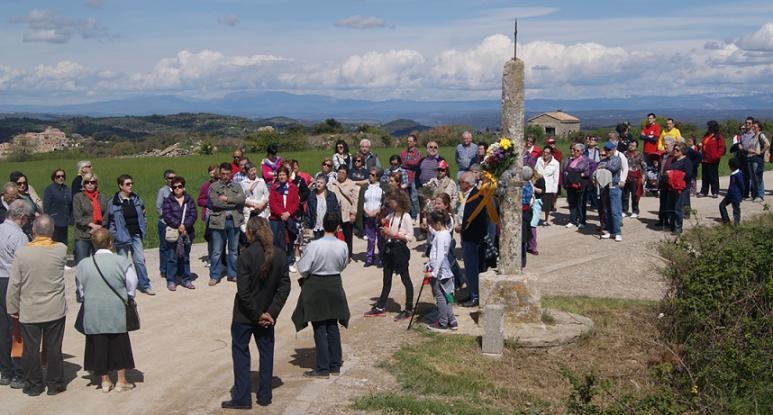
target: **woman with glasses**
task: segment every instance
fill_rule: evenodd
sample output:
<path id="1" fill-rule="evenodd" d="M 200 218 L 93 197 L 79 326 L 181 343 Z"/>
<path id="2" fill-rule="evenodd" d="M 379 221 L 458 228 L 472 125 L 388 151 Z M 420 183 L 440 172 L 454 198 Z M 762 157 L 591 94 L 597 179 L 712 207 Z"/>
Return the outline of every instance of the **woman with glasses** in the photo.
<path id="1" fill-rule="evenodd" d="M 269 195 L 270 223 L 271 228 L 274 235 L 274 245 L 284 251 L 287 256 L 287 260 L 290 272 L 296 272 L 294 265 L 295 259 L 293 252 L 294 242 L 297 236 L 297 228 L 295 219 L 295 215 L 300 205 L 300 201 L 298 189 L 289 179 L 289 171 L 284 168 L 280 168 L 277 173 L 277 180 L 271 187 Z"/>
<path id="2" fill-rule="evenodd" d="M 167 240 L 163 241 L 168 245 L 169 254 L 165 266 L 168 291 L 176 291 L 176 276 L 181 275 L 181 285 L 188 289 L 195 289 L 195 286 L 191 283 L 190 256 L 191 245 L 194 238 L 194 226 L 196 219 L 196 206 L 192 197 L 186 192 L 185 187 L 186 182 L 184 178 L 177 176 L 171 180 L 172 193 L 163 201 L 162 214 L 166 226 L 178 229 L 179 237 L 177 241 L 171 242 Z"/>
<path id="3" fill-rule="evenodd" d="M 113 243 L 118 254 L 128 258 L 130 252 L 139 283 L 138 287 L 141 292 L 148 295 L 155 295 L 150 283 L 144 257 L 143 240 L 147 233 L 147 228 L 144 204 L 141 198 L 133 190 L 133 178 L 126 173 L 116 178 L 119 189 L 114 195 L 108 205 L 108 217 L 109 229 L 113 238 Z"/>
<path id="4" fill-rule="evenodd" d="M 73 196 L 69 188 L 66 184 L 66 175 L 64 169 L 55 169 L 51 176 L 52 183 L 44 189 L 43 207 L 44 212 L 53 218 L 54 222 L 54 229 L 53 240 L 62 243 L 66 245 L 68 241 L 68 227 L 72 216 Z"/>
<path id="5" fill-rule="evenodd" d="M 327 178 L 328 184 L 337 178 L 337 174 L 335 170 L 333 170 L 333 162 L 331 158 L 325 158 L 321 164 L 321 170 L 313 176 L 316 177 L 323 173 Z"/>
<path id="6" fill-rule="evenodd" d="M 309 196 L 308 200 L 307 221 L 308 225 L 312 230 L 314 240 L 318 239 L 324 236 L 323 218 L 327 212 L 334 212 L 340 215 L 340 207 L 338 203 L 336 195 L 327 189 L 328 178 L 325 174 L 320 174 L 315 178 L 314 193 Z"/>
<path id="7" fill-rule="evenodd" d="M 543 226 L 549 226 L 550 213 L 554 210 L 555 202 L 558 191 L 560 172 L 560 163 L 557 159 L 553 157 L 553 149 L 547 145 L 543 150 L 543 156 L 537 160 L 535 169 L 545 180 L 546 190 L 542 197 L 544 217 Z"/>
<path id="8" fill-rule="evenodd" d="M 76 176 L 73 180 L 70 187 L 73 197 L 82 190 L 83 184 L 83 176 L 88 173 L 92 172 L 92 165 L 90 161 L 86 160 L 80 160 L 76 165 Z"/>
<path id="9" fill-rule="evenodd" d="M 25 174 L 19 171 L 14 171 L 9 174 L 10 181 L 16 183 L 18 190 L 18 197 L 25 201 L 30 211 L 30 215 L 22 229 L 29 239 L 32 240 L 32 223 L 35 217 L 43 213 L 43 203 L 32 186 L 29 184 L 28 179 Z"/>
<path id="10" fill-rule="evenodd" d="M 353 158 L 353 165 L 349 172 L 349 178 L 357 184 L 361 186 L 366 185 L 369 179 L 368 176 L 369 173 L 362 156 L 358 155 Z"/>
<path id="11" fill-rule="evenodd" d="M 385 193 L 385 185 L 378 180 L 382 176 L 381 168 L 373 167 L 369 173 L 369 178 L 367 186 L 361 186 L 359 197 L 360 205 L 360 213 L 363 230 L 367 240 L 366 259 L 364 266 L 368 267 L 375 264 L 375 249 L 378 239 L 378 221 L 381 214 L 381 207 L 383 203 L 383 197 Z"/>
<path id="12" fill-rule="evenodd" d="M 94 231 L 103 227 L 107 222 L 107 217 L 108 201 L 105 195 L 100 192 L 98 188 L 98 178 L 94 173 L 89 172 L 82 175 L 82 190 L 76 194 L 73 198 L 74 242 L 74 260 L 76 265 L 82 260 L 95 252 L 91 240 L 91 236 Z"/>
<path id="13" fill-rule="evenodd" d="M 334 153 L 332 157 L 333 168 L 336 172 L 341 165 L 345 165 L 350 170 L 353 166 L 353 162 L 352 157 L 349 151 L 349 147 L 347 143 L 343 140 L 338 139 L 335 144 L 335 149 Z"/>
<path id="14" fill-rule="evenodd" d="M 566 228 L 581 228 L 585 227 L 584 196 L 585 190 L 589 183 L 589 165 L 588 161 L 583 155 L 585 148 L 584 144 L 576 143 L 570 148 L 570 157 L 565 160 L 563 171 L 563 183 L 567 191 L 567 198 L 570 212 L 569 221 L 566 225 Z"/>

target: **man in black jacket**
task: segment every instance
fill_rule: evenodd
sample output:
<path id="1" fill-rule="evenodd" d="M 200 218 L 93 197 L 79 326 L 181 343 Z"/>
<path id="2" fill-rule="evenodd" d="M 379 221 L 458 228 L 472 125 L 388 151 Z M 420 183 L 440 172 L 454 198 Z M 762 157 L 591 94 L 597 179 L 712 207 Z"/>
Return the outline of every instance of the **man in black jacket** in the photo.
<path id="1" fill-rule="evenodd" d="M 476 180 L 472 172 L 464 172 L 460 178 L 459 185 L 461 196 L 461 220 L 456 225 L 456 231 L 461 233 L 461 239 L 462 251 L 468 288 L 470 295 L 470 300 L 462 304 L 465 307 L 477 307 L 479 303 L 479 267 L 481 259 L 480 245 L 487 232 L 487 222 L 485 208 L 478 210 L 478 206 L 482 202 L 482 198 L 478 190 L 475 186 Z"/>
<path id="2" fill-rule="evenodd" d="M 262 406 L 270 405 L 272 397 L 271 382 L 273 374 L 273 362 L 275 338 L 274 333 L 275 322 L 289 295 L 291 283 L 285 253 L 273 246 L 273 235 L 266 219 L 254 215 L 247 224 L 246 233 L 250 246 L 240 253 L 237 264 L 237 293 L 234 300 L 233 317 L 231 328 L 234 383 L 231 393 L 231 400 L 222 402 L 221 407 L 231 409 L 248 409 L 252 407 L 250 396 L 251 387 L 250 376 L 250 358 L 249 343 L 250 337 L 254 335 L 259 354 L 259 382 L 257 394 L 257 403 Z"/>

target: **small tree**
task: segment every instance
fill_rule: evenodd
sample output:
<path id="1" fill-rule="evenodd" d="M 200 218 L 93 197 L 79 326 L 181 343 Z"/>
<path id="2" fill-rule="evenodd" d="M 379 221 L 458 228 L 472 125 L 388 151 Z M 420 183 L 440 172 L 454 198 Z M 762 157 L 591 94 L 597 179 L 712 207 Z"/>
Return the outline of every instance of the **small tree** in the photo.
<path id="1" fill-rule="evenodd" d="M 15 138 L 10 148 L 9 156 L 8 157 L 9 161 L 21 162 L 30 160 L 35 152 L 35 146 L 31 139 L 24 137 L 20 136 Z"/>

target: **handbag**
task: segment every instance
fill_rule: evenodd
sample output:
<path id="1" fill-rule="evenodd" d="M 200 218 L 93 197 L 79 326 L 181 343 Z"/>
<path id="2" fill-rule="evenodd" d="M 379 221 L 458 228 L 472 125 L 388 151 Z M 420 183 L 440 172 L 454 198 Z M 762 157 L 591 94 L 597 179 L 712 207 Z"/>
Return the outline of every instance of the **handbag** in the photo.
<path id="1" fill-rule="evenodd" d="M 81 303 L 80 307 L 75 320 L 74 327 L 78 332 L 85 335 L 84 320 L 83 322 L 84 316 L 84 303 Z"/>
<path id="2" fill-rule="evenodd" d="M 180 236 L 180 232 L 178 228 L 174 228 L 166 225 L 165 230 L 165 241 L 172 243 L 177 242 Z M 182 217 L 181 219 L 181 223 L 184 223 L 187 207 L 187 202 L 183 207 Z"/>
<path id="3" fill-rule="evenodd" d="M 137 331 L 140 327 L 140 320 L 137 308 L 137 305 L 133 297 L 127 295 L 127 300 L 124 300 L 105 278 L 98 266 L 94 256 L 91 257 L 97 270 L 103 280 L 114 293 L 125 305 L 126 321 L 126 327 L 127 331 Z"/>

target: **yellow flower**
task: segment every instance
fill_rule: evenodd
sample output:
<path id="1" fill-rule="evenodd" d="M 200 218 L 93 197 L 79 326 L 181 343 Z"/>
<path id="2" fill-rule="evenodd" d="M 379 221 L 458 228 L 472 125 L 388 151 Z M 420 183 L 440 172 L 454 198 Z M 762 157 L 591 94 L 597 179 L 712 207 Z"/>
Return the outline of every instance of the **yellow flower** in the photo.
<path id="1" fill-rule="evenodd" d="M 510 140 L 506 138 L 502 138 L 500 141 L 500 145 L 503 150 L 508 150 L 511 146 L 512 144 Z"/>

